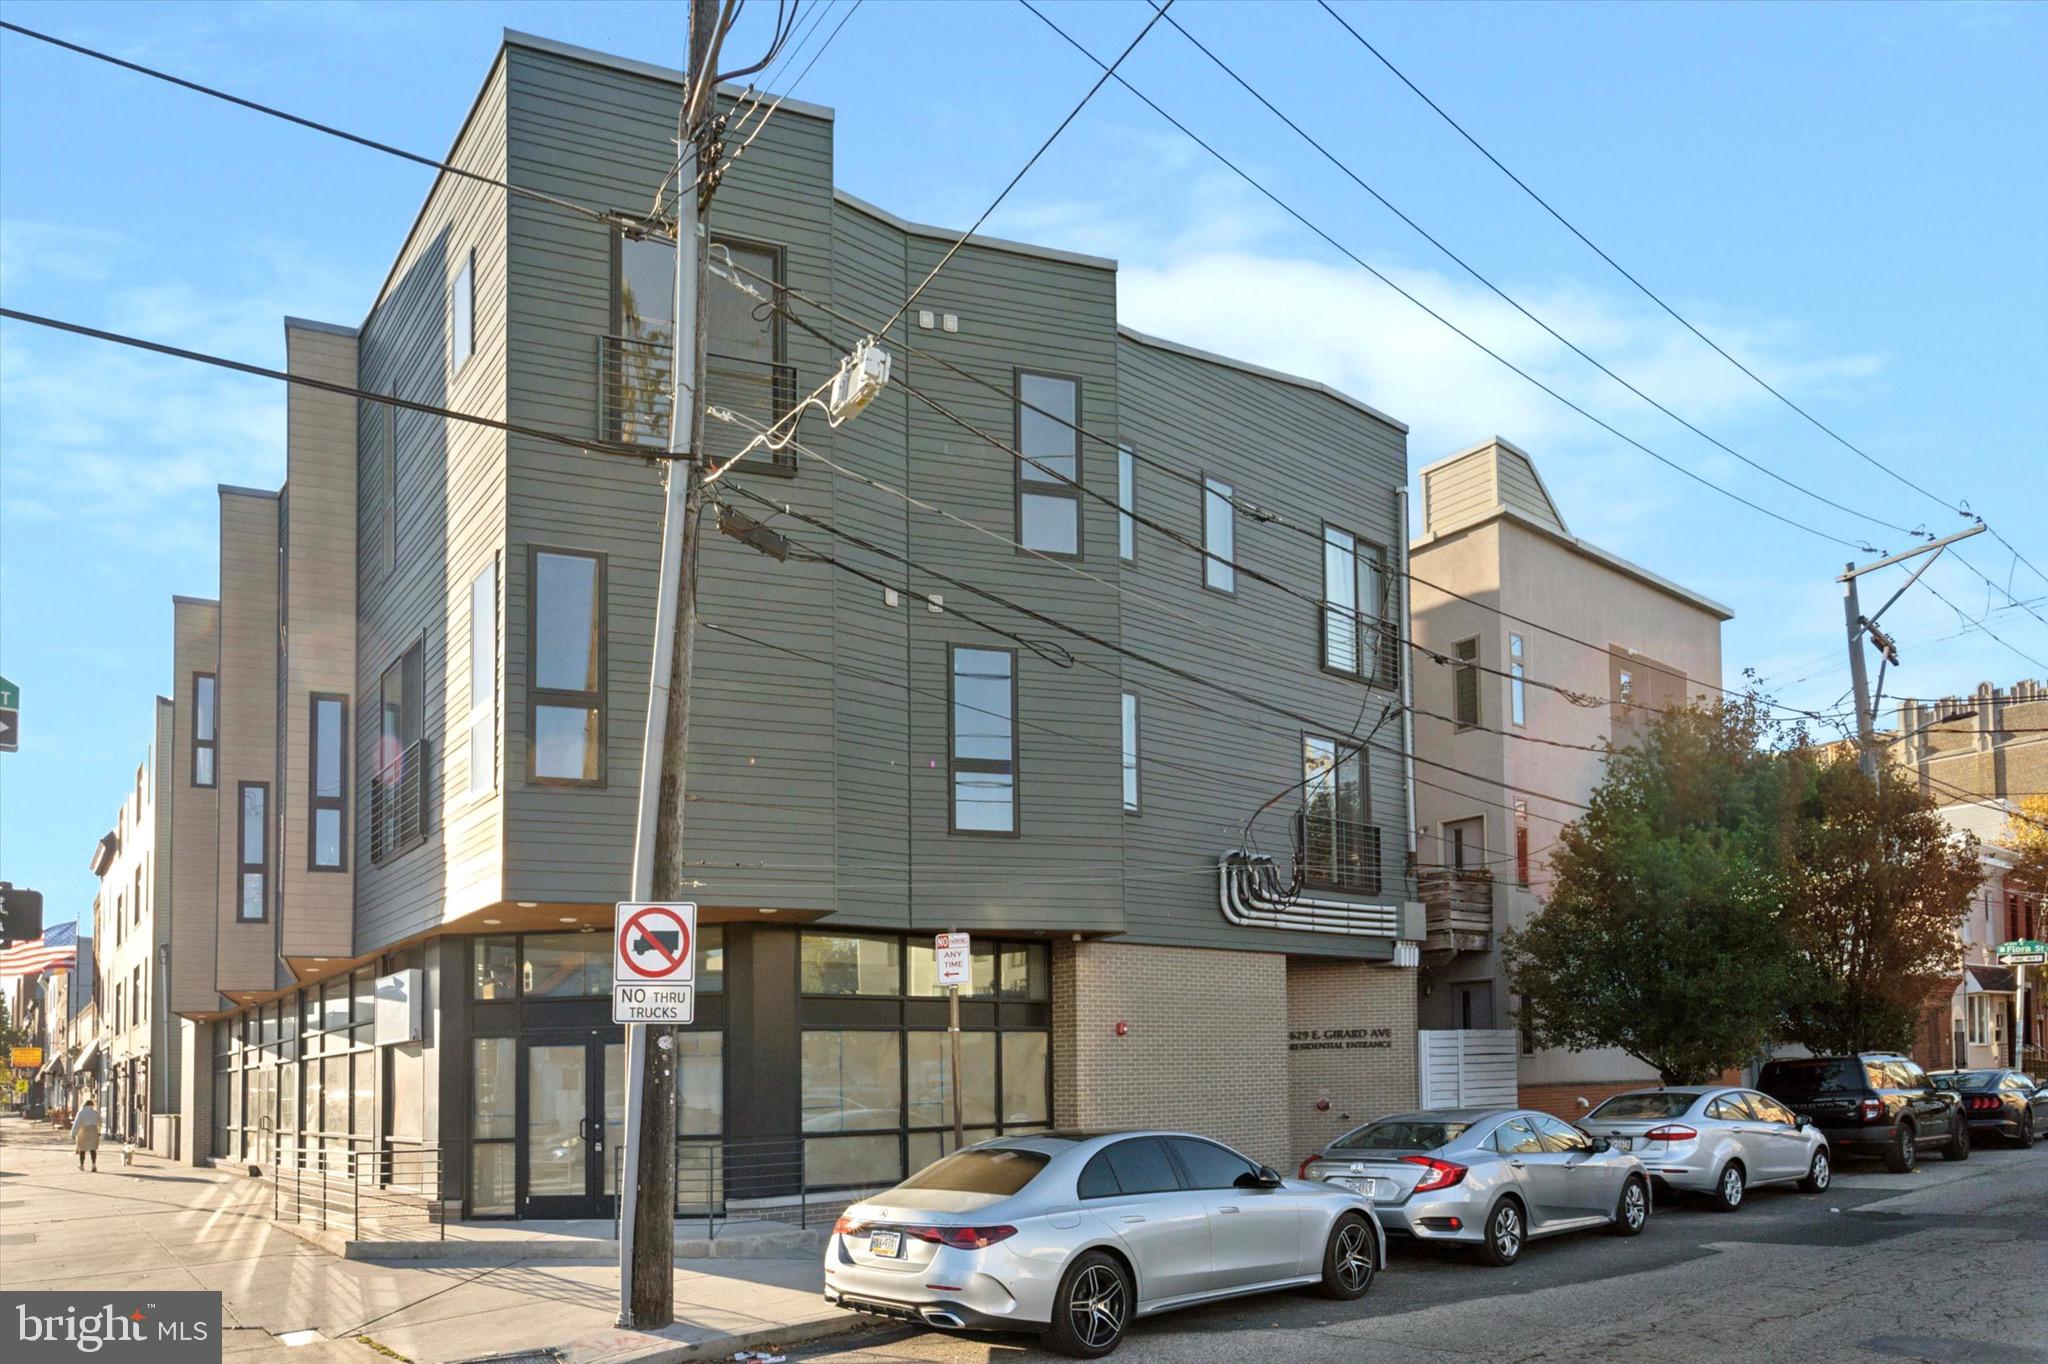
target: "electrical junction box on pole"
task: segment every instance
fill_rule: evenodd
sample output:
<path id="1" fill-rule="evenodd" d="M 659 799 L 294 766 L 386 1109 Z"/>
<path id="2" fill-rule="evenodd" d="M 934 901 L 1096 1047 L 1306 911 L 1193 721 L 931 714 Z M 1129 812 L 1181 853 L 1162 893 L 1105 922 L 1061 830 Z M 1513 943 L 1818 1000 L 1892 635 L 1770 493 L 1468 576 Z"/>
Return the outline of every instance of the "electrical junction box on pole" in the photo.
<path id="1" fill-rule="evenodd" d="M 616 907 L 613 973 L 613 1021 L 619 1023 L 688 1024 L 694 1020 L 694 955 L 697 927 L 695 903 L 619 902 Z"/>
<path id="2" fill-rule="evenodd" d="M 827 406 L 830 419 L 835 426 L 858 414 L 879 394 L 889 381 L 891 365 L 890 354 L 870 339 L 861 344 L 843 360 L 832 381 Z"/>
<path id="3" fill-rule="evenodd" d="M 966 987 L 970 985 L 970 934 L 963 932 L 937 934 L 934 938 L 937 986 L 943 987 Z"/>

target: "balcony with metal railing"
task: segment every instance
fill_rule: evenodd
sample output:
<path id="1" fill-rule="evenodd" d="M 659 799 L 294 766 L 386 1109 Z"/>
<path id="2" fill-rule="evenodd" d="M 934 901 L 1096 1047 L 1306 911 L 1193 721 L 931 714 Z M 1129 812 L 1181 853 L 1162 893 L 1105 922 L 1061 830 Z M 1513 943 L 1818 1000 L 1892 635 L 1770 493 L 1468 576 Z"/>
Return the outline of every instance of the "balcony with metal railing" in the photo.
<path id="1" fill-rule="evenodd" d="M 370 779 L 370 854 L 372 863 L 380 866 L 425 843 L 427 826 L 426 797 L 427 742 L 421 739 L 384 764 Z"/>
<path id="2" fill-rule="evenodd" d="M 599 435 L 606 440 L 655 448 L 665 447 L 668 439 L 673 348 L 667 337 L 640 338 L 609 334 L 599 337 Z M 798 400 L 796 369 L 791 364 L 725 355 L 714 350 L 707 354 L 702 391 L 705 404 L 732 412 L 740 422 L 706 421 L 705 433 L 706 452 L 714 461 L 732 458 L 757 432 L 756 427 L 770 425 L 788 413 Z M 744 471 L 793 474 L 797 459 L 793 451 L 761 452 L 738 466 Z"/>
<path id="3" fill-rule="evenodd" d="M 1380 619 L 1338 604 L 1326 602 L 1321 607 L 1323 666 L 1328 670 L 1360 678 L 1371 685 L 1391 690 L 1399 685 L 1401 639 L 1394 621 Z"/>
<path id="4" fill-rule="evenodd" d="M 1433 865 L 1417 867 L 1418 890 L 1425 907 L 1426 947 L 1433 951 L 1484 951 L 1491 945 L 1494 925 L 1493 897 L 1494 877 L 1485 868 L 1457 868 Z"/>
<path id="5" fill-rule="evenodd" d="M 1295 825 L 1297 862 L 1303 887 L 1361 896 L 1377 896 L 1383 892 L 1382 831 L 1377 825 L 1336 817 L 1313 803 L 1297 811 Z"/>

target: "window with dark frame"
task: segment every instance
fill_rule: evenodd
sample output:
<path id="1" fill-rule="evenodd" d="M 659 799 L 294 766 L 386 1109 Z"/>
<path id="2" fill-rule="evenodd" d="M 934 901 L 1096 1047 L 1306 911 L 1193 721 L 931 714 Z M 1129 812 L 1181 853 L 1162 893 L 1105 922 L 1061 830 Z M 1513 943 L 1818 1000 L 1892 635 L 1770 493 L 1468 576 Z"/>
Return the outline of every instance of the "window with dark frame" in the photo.
<path id="1" fill-rule="evenodd" d="M 379 676 L 376 751 L 370 773 L 370 856 L 373 864 L 381 865 L 426 842 L 427 810 L 424 790 L 425 748 L 422 737 L 423 707 L 422 640 L 417 639 Z"/>
<path id="2" fill-rule="evenodd" d="M 1118 459 L 1119 557 L 1127 562 L 1135 559 L 1135 454 L 1130 446 L 1119 446 Z"/>
<path id="3" fill-rule="evenodd" d="M 1388 639 L 1387 613 L 1389 586 L 1383 549 L 1337 526 L 1324 525 L 1323 667 L 1384 687 L 1394 686 L 1398 653 Z"/>
<path id="4" fill-rule="evenodd" d="M 603 605 L 605 598 L 605 556 L 599 553 L 536 547 L 529 549 L 527 772 L 529 783 L 601 787 L 605 781 L 606 649 Z"/>
<path id="5" fill-rule="evenodd" d="M 949 759 L 951 833 L 1013 835 L 1018 833 L 1015 724 L 1017 696 L 1016 651 L 952 646 L 950 650 Z"/>
<path id="6" fill-rule="evenodd" d="M 1480 701 L 1478 659 L 1478 639 L 1469 637 L 1454 644 L 1453 691 L 1453 716 L 1455 724 L 1460 727 L 1477 727 L 1480 723 Z"/>
<path id="7" fill-rule="evenodd" d="M 1299 830 L 1301 873 L 1305 883 L 1363 894 L 1377 894 L 1380 887 L 1379 829 L 1370 823 L 1369 765 L 1361 749 L 1324 736 L 1303 736 L 1303 798 Z"/>
<path id="8" fill-rule="evenodd" d="M 269 783 L 243 782 L 238 785 L 238 864 L 237 917 L 240 922 L 257 922 L 267 918 L 270 839 L 268 801 Z"/>
<path id="9" fill-rule="evenodd" d="M 466 728 L 468 773 L 467 790 L 473 796 L 493 790 L 496 782 L 497 684 L 498 629 L 497 564 L 495 557 L 472 579 L 469 595 L 469 715 Z"/>
<path id="10" fill-rule="evenodd" d="M 310 871 L 344 871 L 346 864 L 345 813 L 347 796 L 348 702 L 343 695 L 314 693 L 310 699 L 309 735 L 310 801 L 308 849 Z"/>
<path id="11" fill-rule="evenodd" d="M 1520 633 L 1509 633 L 1509 686 L 1510 718 L 1513 725 L 1520 727 L 1526 725 L 1525 673 L 1525 649 L 1523 637 Z"/>
<path id="12" fill-rule="evenodd" d="M 1234 487 L 1217 479 L 1205 476 L 1203 482 L 1204 585 L 1210 590 L 1235 594 L 1235 558 Z"/>
<path id="13" fill-rule="evenodd" d="M 1066 557 L 1082 556 L 1081 504 L 1080 381 L 1070 377 L 1036 374 L 1020 370 L 1015 373 L 1015 448 L 1024 458 L 1014 461 L 1017 542 L 1031 551 Z"/>
<path id="14" fill-rule="evenodd" d="M 475 253 L 472 249 L 467 252 L 451 286 L 450 320 L 451 340 L 450 375 L 458 375 L 474 352 L 475 340 L 475 308 L 474 291 Z"/>
<path id="15" fill-rule="evenodd" d="M 1139 728 L 1139 699 L 1134 693 L 1126 692 L 1121 695 L 1121 727 L 1122 809 L 1127 814 L 1137 814 L 1140 810 Z"/>
<path id="16" fill-rule="evenodd" d="M 192 748 L 192 786 L 213 788 L 216 784 L 215 768 L 217 752 L 217 677 L 210 673 L 194 673 L 193 678 Z"/>

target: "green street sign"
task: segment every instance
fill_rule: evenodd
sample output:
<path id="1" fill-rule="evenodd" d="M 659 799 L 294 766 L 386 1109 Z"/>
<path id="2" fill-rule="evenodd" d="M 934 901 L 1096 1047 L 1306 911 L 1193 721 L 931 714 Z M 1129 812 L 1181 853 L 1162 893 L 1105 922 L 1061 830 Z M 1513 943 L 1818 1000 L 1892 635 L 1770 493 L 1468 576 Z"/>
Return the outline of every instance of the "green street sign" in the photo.
<path id="1" fill-rule="evenodd" d="M 8 679 L 0 676 L 0 708 L 19 709 L 19 688 Z"/>
<path id="2" fill-rule="evenodd" d="M 2048 963 L 2048 943 L 2038 940 L 2024 939 L 2003 943 L 1996 947 L 1995 954 L 2001 962 L 2009 964 L 2039 964 Z"/>
<path id="3" fill-rule="evenodd" d="M 19 747 L 19 688 L 5 677 L 0 677 L 0 752 L 16 752 Z"/>

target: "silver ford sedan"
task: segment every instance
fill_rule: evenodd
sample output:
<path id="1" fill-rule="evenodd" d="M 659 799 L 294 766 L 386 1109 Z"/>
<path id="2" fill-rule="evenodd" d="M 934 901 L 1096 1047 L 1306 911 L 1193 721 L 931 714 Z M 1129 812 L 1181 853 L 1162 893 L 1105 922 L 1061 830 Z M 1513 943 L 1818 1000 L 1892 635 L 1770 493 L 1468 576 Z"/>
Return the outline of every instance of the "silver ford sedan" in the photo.
<path id="1" fill-rule="evenodd" d="M 1221 1298 L 1309 1284 L 1342 1301 L 1363 1296 L 1386 1261 L 1385 1240 L 1370 1200 L 1335 1185 L 1287 1179 L 1208 1138 L 1173 1131 L 1111 1134 L 1052 1133 L 1000 1138 L 956 1151 L 891 1190 L 847 1207 L 824 1249 L 825 1299 L 846 1308 L 944 1328 L 1036 1331 L 1063 1354 L 1095 1358 L 1114 1349 L 1136 1317 Z"/>
<path id="2" fill-rule="evenodd" d="M 1832 1177 L 1830 1144 L 1819 1129 L 1772 1098 L 1752 1090 L 1715 1086 L 1669 1086 L 1629 1092 L 1611 1097 L 1581 1120 L 1585 1129 L 1636 1155 L 1655 1181 L 1670 1188 L 1706 1195 L 1722 1212 L 1741 1207 L 1749 1187 L 1796 1182 L 1803 1191 L 1818 1193 L 1828 1188 Z"/>
<path id="3" fill-rule="evenodd" d="M 1546 1113 L 1515 1109 L 1442 1109 L 1387 1116 L 1345 1133 L 1301 1165 L 1304 1177 L 1339 1184 L 1369 1197 L 1388 1230 L 1424 1240 L 1472 1245 L 1484 1262 L 1498 1267 L 1515 1263 L 1528 1240 L 1576 1230 L 1605 1227 L 1624 1237 L 1641 1233 L 1650 1215 L 1649 1181 L 1639 1160 Z"/>

